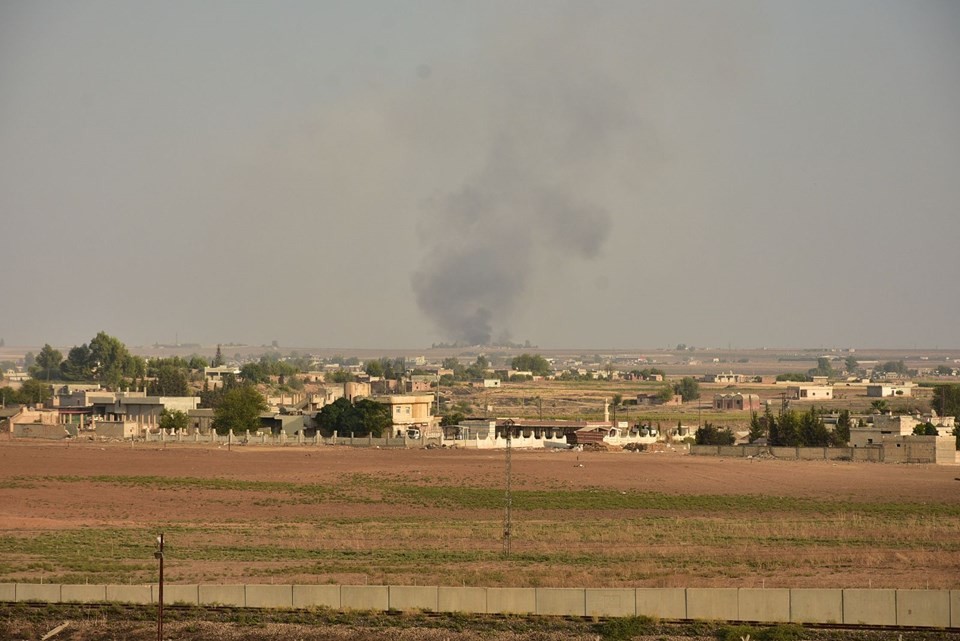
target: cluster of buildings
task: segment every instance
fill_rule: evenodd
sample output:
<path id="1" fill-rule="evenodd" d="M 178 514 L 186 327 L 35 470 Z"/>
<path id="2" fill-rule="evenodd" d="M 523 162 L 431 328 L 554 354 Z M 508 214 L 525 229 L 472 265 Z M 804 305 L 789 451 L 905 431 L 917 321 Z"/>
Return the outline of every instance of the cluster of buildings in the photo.
<path id="1" fill-rule="evenodd" d="M 113 392 L 91 384 L 66 384 L 55 387 L 52 400 L 44 406 L 13 406 L 0 408 L 0 432 L 10 432 L 13 436 L 57 439 L 85 434 L 103 438 L 126 439 L 143 437 L 147 432 L 158 431 L 163 411 L 180 411 L 188 416 L 190 432 L 206 433 L 212 429 L 214 410 L 199 407 L 200 398 L 195 396 L 176 397 L 152 396 L 137 391 Z M 283 432 L 289 436 L 315 430 L 315 414 L 324 406 L 342 397 L 351 400 L 370 397 L 388 406 L 393 423 L 393 435 L 438 436 L 440 432 L 440 419 L 431 412 L 436 397 L 432 394 L 390 394 L 373 396 L 370 383 L 348 382 L 341 384 L 325 384 L 321 391 L 286 393 L 267 397 L 269 411 L 260 414 L 260 429 L 274 433 Z"/>

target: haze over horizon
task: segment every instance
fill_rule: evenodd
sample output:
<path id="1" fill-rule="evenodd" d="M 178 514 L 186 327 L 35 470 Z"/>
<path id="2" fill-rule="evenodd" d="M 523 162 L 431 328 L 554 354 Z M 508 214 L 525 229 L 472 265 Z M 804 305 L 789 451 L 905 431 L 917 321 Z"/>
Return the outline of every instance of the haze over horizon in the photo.
<path id="1" fill-rule="evenodd" d="M 183 342 L 418 349 L 440 342 L 530 341 L 543 348 L 692 345 L 958 348 L 956 279 L 960 268 L 960 3 L 884 1 L 501 1 L 172 2 L 10 0 L 0 5 L 0 229 L 5 276 L 0 282 L 0 335 L 8 345 L 81 344 L 103 329 L 130 345 Z"/>

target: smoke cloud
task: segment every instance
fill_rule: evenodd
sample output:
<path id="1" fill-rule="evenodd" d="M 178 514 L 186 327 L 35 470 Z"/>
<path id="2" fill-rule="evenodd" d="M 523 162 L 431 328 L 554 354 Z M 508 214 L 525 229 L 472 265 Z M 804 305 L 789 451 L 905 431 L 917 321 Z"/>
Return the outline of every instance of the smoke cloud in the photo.
<path id="1" fill-rule="evenodd" d="M 598 257 L 611 233 L 613 213 L 596 180 L 623 164 L 624 138 L 634 138 L 641 125 L 627 91 L 608 76 L 599 57 L 584 56 L 576 33 L 562 32 L 557 40 L 528 42 L 501 66 L 487 86 L 492 99 L 478 116 L 488 131 L 480 169 L 449 190 L 427 201 L 419 230 L 424 255 L 411 278 L 418 305 L 446 338 L 468 344 L 489 344 L 494 336 L 508 338 L 512 319 L 524 304 L 532 278 L 541 270 L 550 269 L 559 262 L 588 261 Z"/>

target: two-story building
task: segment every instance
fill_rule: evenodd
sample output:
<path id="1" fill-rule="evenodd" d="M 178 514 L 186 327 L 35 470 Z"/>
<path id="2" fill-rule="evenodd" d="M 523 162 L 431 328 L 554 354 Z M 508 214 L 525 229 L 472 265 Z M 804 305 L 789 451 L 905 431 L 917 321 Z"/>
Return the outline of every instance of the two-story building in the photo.
<path id="1" fill-rule="evenodd" d="M 432 415 L 434 395 L 418 394 L 409 394 L 407 395 L 391 395 L 378 397 L 374 400 L 389 406 L 392 423 L 392 431 L 394 436 L 413 435 L 424 438 L 443 436 L 439 426 L 440 418 Z"/>

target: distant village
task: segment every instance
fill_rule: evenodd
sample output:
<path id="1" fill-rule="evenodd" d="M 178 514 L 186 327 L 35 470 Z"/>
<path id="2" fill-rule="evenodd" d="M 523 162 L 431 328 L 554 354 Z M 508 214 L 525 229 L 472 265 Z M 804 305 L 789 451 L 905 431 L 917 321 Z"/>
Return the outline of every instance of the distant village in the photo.
<path id="1" fill-rule="evenodd" d="M 653 452 L 674 449 L 702 455 L 781 456 L 821 457 L 857 460 L 957 464 L 960 366 L 953 358 L 912 368 L 899 361 L 858 360 L 853 351 L 812 356 L 817 366 L 800 372 L 751 373 L 749 359 L 723 364 L 717 356 L 705 362 L 681 344 L 669 367 L 655 358 L 628 356 L 550 356 L 475 352 L 434 358 L 423 356 L 366 358 L 316 355 L 295 351 L 284 355 L 275 344 L 261 354 L 225 356 L 219 345 L 214 356 L 135 356 L 118 340 L 101 332 L 90 343 L 70 349 L 66 355 L 50 346 L 0 362 L 0 438 L 202 442 L 226 444 L 334 444 L 389 447 L 530 448 L 614 448 Z M 736 364 L 748 373 L 717 367 Z M 699 365 L 710 372 L 694 374 Z"/>

